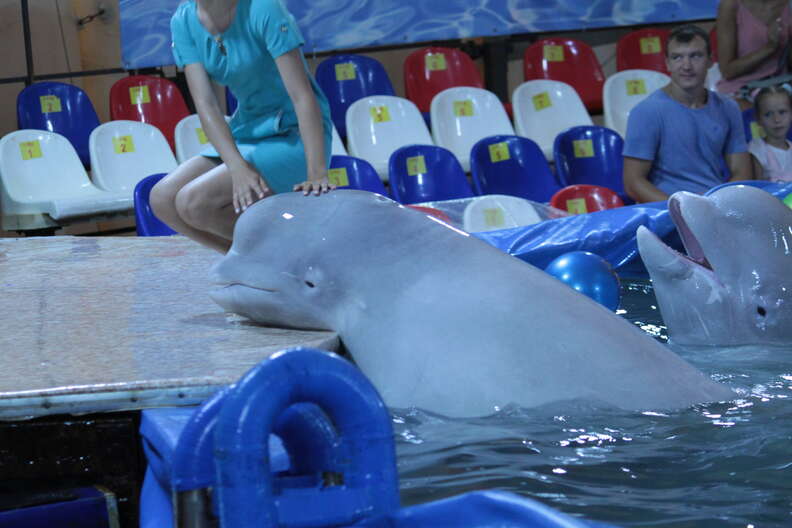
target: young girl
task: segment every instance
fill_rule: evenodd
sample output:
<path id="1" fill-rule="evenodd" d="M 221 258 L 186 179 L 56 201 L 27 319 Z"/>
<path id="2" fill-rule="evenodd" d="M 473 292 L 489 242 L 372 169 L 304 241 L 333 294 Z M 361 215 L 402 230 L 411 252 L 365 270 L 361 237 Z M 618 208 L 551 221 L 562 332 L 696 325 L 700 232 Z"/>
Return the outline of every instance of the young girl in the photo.
<path id="1" fill-rule="evenodd" d="M 754 171 L 754 177 L 758 179 L 787 182 L 792 180 L 792 144 L 787 138 L 792 120 L 792 97 L 785 88 L 778 86 L 764 88 L 755 96 L 754 105 L 757 122 L 765 130 L 766 138 L 754 138 L 749 145 L 749 151 L 752 155 Z"/>
<path id="2" fill-rule="evenodd" d="M 180 4 L 171 21 L 174 57 L 178 66 L 184 67 L 188 85 L 204 130 L 213 148 L 183 163 L 153 188 L 150 199 L 155 214 L 175 230 L 204 245 L 223 253 L 229 249 L 236 219 L 247 207 L 271 194 L 295 190 L 318 195 L 332 188 L 327 178 L 332 128 L 327 100 L 309 73 L 300 49 L 303 39 L 293 17 L 280 0 L 189 0 Z M 229 86 L 240 102 L 237 110 L 227 126 L 209 80 Z"/>

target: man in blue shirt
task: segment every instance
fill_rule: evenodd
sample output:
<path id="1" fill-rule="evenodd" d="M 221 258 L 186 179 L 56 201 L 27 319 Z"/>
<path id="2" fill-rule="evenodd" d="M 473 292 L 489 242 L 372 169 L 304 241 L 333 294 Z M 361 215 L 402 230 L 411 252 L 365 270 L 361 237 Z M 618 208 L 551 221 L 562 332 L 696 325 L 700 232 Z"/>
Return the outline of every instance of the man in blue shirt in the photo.
<path id="1" fill-rule="evenodd" d="M 624 189 L 637 202 L 665 201 L 671 193 L 682 190 L 701 193 L 724 181 L 724 159 L 731 175 L 731 180 L 752 179 L 752 171 L 739 108 L 733 100 L 705 88 L 706 74 L 712 63 L 709 38 L 705 31 L 693 24 L 674 28 L 669 37 L 666 49 L 666 62 L 672 80 L 669 84 L 653 93 L 632 110 L 629 117 L 624 150 Z"/>

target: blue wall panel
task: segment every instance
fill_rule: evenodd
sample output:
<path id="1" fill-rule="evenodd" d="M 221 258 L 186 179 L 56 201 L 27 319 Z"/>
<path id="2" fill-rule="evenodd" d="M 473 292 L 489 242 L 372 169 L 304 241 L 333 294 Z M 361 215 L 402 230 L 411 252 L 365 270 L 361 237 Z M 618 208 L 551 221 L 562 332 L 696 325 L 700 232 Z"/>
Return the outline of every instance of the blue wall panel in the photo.
<path id="1" fill-rule="evenodd" d="M 312 52 L 394 45 L 471 37 L 568 30 L 673 22 L 714 18 L 719 0 L 446 0 L 438 1 L 416 0 L 283 0 L 297 19 L 306 39 L 305 52 Z M 173 64 L 170 49 L 169 18 L 181 0 L 120 0 L 122 52 L 125 69 Z"/>

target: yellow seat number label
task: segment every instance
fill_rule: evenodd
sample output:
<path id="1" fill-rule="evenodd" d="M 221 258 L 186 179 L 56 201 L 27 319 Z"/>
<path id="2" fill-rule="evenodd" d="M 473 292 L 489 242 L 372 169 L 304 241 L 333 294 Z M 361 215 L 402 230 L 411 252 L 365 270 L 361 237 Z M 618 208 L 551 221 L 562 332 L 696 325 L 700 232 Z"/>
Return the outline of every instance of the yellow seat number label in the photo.
<path id="1" fill-rule="evenodd" d="M 372 119 L 375 123 L 382 123 L 387 122 L 391 120 L 387 106 L 375 106 L 370 108 L 370 112 Z"/>
<path id="2" fill-rule="evenodd" d="M 134 142 L 132 136 L 121 136 L 113 138 L 113 142 L 114 150 L 116 154 L 122 154 L 135 152 Z"/>
<path id="3" fill-rule="evenodd" d="M 542 92 L 537 94 L 532 97 L 532 101 L 535 109 L 537 112 L 552 106 L 552 101 L 548 92 Z"/>
<path id="4" fill-rule="evenodd" d="M 454 101 L 453 104 L 454 115 L 459 117 L 474 116 L 474 109 L 473 104 L 471 100 L 464 100 L 460 101 Z"/>
<path id="5" fill-rule="evenodd" d="M 755 121 L 751 121 L 750 125 L 751 135 L 752 139 L 762 138 L 766 137 L 766 133 L 761 125 L 760 125 Z"/>
<path id="6" fill-rule="evenodd" d="M 627 80 L 625 84 L 626 84 L 626 91 L 628 96 L 637 95 L 643 95 L 647 93 L 645 82 L 643 79 L 636 79 L 634 80 Z"/>
<path id="7" fill-rule="evenodd" d="M 445 56 L 443 53 L 434 53 L 432 54 L 427 54 L 425 57 L 425 64 L 426 70 L 431 71 L 441 71 L 447 69 L 447 64 Z"/>
<path id="8" fill-rule="evenodd" d="M 340 168 L 336 168 L 328 170 L 328 179 L 329 183 L 338 187 L 342 187 L 349 186 L 349 180 L 347 170 L 344 166 Z"/>
<path id="9" fill-rule="evenodd" d="M 574 140 L 573 143 L 574 156 L 577 158 L 589 158 L 594 157 L 594 152 L 592 140 L 588 139 L 582 140 Z"/>
<path id="10" fill-rule="evenodd" d="M 22 160 L 29 160 L 43 157 L 40 142 L 39 140 L 34 140 L 32 141 L 22 142 L 19 144 Z"/>
<path id="11" fill-rule="evenodd" d="M 335 73 L 337 81 L 352 80 L 356 78 L 356 69 L 354 63 L 339 63 L 335 65 Z"/>
<path id="12" fill-rule="evenodd" d="M 570 199 L 566 201 L 566 208 L 569 213 L 576 214 L 583 214 L 588 213 L 586 202 L 584 198 L 578 198 L 574 199 Z"/>
<path id="13" fill-rule="evenodd" d="M 424 155 L 419 155 L 412 157 L 408 157 L 406 161 L 408 175 L 413 176 L 427 173 Z"/>
<path id="14" fill-rule="evenodd" d="M 544 45 L 543 48 L 543 55 L 545 60 L 549 62 L 562 62 L 565 60 L 564 51 L 564 47 L 557 45 Z"/>
<path id="15" fill-rule="evenodd" d="M 137 86 L 129 88 L 130 96 L 130 101 L 132 105 L 146 104 L 151 102 L 149 88 L 148 86 Z"/>
<path id="16" fill-rule="evenodd" d="M 54 95 L 45 95 L 40 97 L 40 101 L 41 109 L 42 113 L 54 113 L 62 111 L 62 106 L 60 98 Z"/>
<path id="17" fill-rule="evenodd" d="M 645 37 L 640 39 L 640 49 L 642 54 L 656 54 L 661 52 L 661 42 L 660 37 L 655 36 L 653 37 Z"/>
<path id="18" fill-rule="evenodd" d="M 199 142 L 202 145 L 206 144 L 209 142 L 208 138 L 203 129 L 199 127 L 195 129 L 196 134 Z"/>
<path id="19" fill-rule="evenodd" d="M 495 143 L 488 146 L 491 162 L 495 163 L 508 160 L 510 159 L 510 154 L 509 147 L 507 142 L 502 142 L 498 143 Z"/>
<path id="20" fill-rule="evenodd" d="M 483 210 L 485 225 L 488 227 L 501 227 L 505 225 L 504 213 L 502 209 L 497 207 L 495 208 L 488 208 Z"/>

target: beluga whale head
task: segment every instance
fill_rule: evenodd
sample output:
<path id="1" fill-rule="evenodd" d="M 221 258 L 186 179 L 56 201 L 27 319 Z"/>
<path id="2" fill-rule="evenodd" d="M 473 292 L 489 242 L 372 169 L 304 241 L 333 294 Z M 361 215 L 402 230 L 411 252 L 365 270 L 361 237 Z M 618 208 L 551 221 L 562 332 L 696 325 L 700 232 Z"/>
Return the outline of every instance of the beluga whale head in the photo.
<path id="1" fill-rule="evenodd" d="M 669 247 L 644 226 L 638 227 L 637 238 L 639 252 L 651 277 L 659 305 L 671 342 L 682 345 L 738 346 L 755 344 L 786 345 L 792 343 L 792 210 L 771 194 L 751 186 L 727 186 L 706 197 L 680 191 L 669 198 L 669 212 L 680 236 L 687 254 L 682 254 Z"/>

